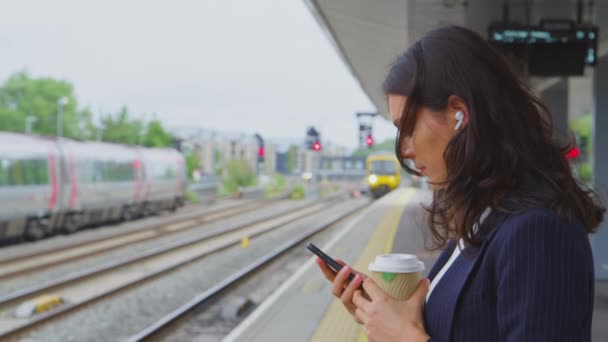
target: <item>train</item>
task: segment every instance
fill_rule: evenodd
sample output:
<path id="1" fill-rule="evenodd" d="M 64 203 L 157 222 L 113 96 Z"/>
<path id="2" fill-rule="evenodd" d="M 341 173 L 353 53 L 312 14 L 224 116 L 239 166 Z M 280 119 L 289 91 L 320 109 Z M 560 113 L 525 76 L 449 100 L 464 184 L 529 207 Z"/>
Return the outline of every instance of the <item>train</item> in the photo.
<path id="1" fill-rule="evenodd" d="M 398 187 L 401 181 L 401 167 L 394 153 L 381 151 L 379 151 L 369 155 L 366 160 L 366 178 L 370 193 L 374 198 L 378 198 L 384 195 Z"/>
<path id="2" fill-rule="evenodd" d="M 18 240 L 35 240 L 59 233 L 72 233 L 85 227 L 140 218 L 165 210 L 175 210 L 184 204 L 186 185 L 186 169 L 184 156 L 173 148 L 149 148 L 99 142 L 83 142 L 61 138 L 6 132 L 0 132 L 0 243 Z"/>

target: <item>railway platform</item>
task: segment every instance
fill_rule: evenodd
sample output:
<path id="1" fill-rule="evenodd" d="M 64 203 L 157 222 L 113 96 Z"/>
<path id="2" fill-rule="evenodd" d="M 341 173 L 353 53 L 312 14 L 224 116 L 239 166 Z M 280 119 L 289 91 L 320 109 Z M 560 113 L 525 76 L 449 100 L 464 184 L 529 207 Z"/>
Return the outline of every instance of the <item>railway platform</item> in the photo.
<path id="1" fill-rule="evenodd" d="M 368 341 L 360 325 L 356 324 L 340 303 L 331 294 L 330 284 L 324 279 L 312 256 L 275 292 L 223 339 L 224 342 L 245 341 Z M 416 254 L 425 264 L 425 276 L 440 252 L 428 252 L 424 246 L 431 241 L 425 230 L 425 213 L 420 204 L 431 200 L 431 193 L 427 190 L 408 188 L 400 188 L 383 197 L 359 213 L 357 217 L 329 242 L 325 245 L 319 246 L 329 254 L 345 261 L 355 269 L 365 272 L 368 264 L 376 255 L 386 253 L 405 253 Z M 596 282 L 596 292 L 593 333 L 593 341 L 608 341 L 608 328 L 605 323 L 608 322 L 608 282 Z"/>
<path id="2" fill-rule="evenodd" d="M 361 329 L 346 312 L 338 301 L 334 301 L 330 291 L 330 285 L 323 277 L 312 256 L 291 278 L 223 340 L 228 341 L 361 341 L 366 339 Z M 367 265 L 376 255 L 386 253 L 405 253 L 416 254 L 425 264 L 425 273 L 429 270 L 438 254 L 426 252 L 424 248 L 425 238 L 424 231 L 425 215 L 419 203 L 431 200 L 430 192 L 411 188 L 400 188 L 383 197 L 364 210 L 325 246 L 318 246 L 330 254 L 345 261 L 355 269 L 363 271 L 367 269 Z"/>

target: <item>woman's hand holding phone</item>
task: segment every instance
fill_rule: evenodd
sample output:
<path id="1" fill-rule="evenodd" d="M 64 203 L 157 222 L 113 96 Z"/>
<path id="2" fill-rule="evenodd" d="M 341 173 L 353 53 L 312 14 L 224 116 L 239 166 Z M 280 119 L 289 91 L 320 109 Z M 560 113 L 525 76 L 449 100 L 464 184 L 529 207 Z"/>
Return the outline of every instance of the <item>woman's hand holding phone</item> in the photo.
<path id="1" fill-rule="evenodd" d="M 356 306 L 352 301 L 355 291 L 360 289 L 361 285 L 366 278 L 368 277 L 359 272 L 354 271 L 341 260 L 337 259 L 336 261 L 344 267 L 336 274 L 321 258 L 317 257 L 316 261 L 324 275 L 326 279 L 332 283 L 332 293 L 335 297 L 339 298 L 349 312 L 353 317 L 357 323 L 362 324 L 362 322 L 356 318 L 355 314 Z M 349 282 L 348 279 L 351 274 L 355 274 L 353 280 Z"/>

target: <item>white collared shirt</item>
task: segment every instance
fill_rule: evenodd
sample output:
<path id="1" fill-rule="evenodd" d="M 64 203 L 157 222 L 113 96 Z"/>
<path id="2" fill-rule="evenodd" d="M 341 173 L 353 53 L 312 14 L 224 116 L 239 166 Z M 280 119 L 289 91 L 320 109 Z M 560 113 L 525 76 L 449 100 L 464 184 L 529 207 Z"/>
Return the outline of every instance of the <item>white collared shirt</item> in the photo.
<path id="1" fill-rule="evenodd" d="M 451 256 L 434 278 L 430 285 L 426 298 L 427 303 L 434 289 L 437 285 L 441 279 L 461 253 L 461 250 L 465 247 L 463 239 L 460 239 L 459 244 L 454 249 Z M 490 213 L 490 208 L 486 208 L 481 217 L 479 222 L 483 223 Z M 478 225 L 476 224 L 473 229 L 476 232 L 478 228 Z"/>

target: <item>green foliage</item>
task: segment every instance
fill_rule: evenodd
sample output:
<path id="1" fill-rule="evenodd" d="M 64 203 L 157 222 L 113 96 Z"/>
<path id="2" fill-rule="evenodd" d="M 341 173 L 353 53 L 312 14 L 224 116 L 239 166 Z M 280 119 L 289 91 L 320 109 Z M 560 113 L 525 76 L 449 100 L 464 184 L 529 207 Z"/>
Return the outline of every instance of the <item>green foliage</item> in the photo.
<path id="1" fill-rule="evenodd" d="M 592 114 L 588 114 L 571 121 L 570 121 L 569 125 L 571 130 L 581 136 L 589 137 L 591 136 L 592 118 Z"/>
<path id="2" fill-rule="evenodd" d="M 374 144 L 371 148 L 365 147 L 363 148 L 359 148 L 354 151 L 352 155 L 354 157 L 366 157 L 373 152 L 380 151 L 394 151 L 395 147 L 395 139 L 388 139 L 380 143 L 376 144 Z"/>
<path id="3" fill-rule="evenodd" d="M 223 155 L 221 151 L 218 148 L 217 150 L 216 148 L 214 157 L 215 165 L 214 167 L 215 169 L 216 176 L 221 176 L 222 172 L 223 159 Z"/>
<path id="4" fill-rule="evenodd" d="M 297 163 L 297 147 L 293 145 L 289 147 L 287 154 L 287 165 L 286 165 L 288 174 L 291 174 L 295 168 Z"/>
<path id="5" fill-rule="evenodd" d="M 0 131 L 25 132 L 28 116 L 35 118 L 31 124 L 31 132 L 43 135 L 56 135 L 59 109 L 62 108 L 62 125 L 64 137 L 80 140 L 91 140 L 97 137 L 98 130 L 92 119 L 93 115 L 88 108 L 79 108 L 72 84 L 66 81 L 49 78 L 31 78 L 27 72 L 23 71 L 12 75 L 0 87 Z M 158 120 L 150 121 L 146 127 L 141 120 L 131 119 L 127 108 L 123 107 L 117 113 L 103 114 L 101 120 L 103 141 L 127 144 L 139 144 L 143 142 L 148 147 L 165 147 L 172 146 L 173 139 L 170 134 L 166 132 Z M 66 105 L 58 105 L 61 98 L 67 98 Z"/>
<path id="6" fill-rule="evenodd" d="M 134 145 L 139 143 L 141 134 L 143 128 L 143 124 L 141 120 L 132 120 L 129 116 L 128 109 L 124 106 L 117 114 L 107 114 L 102 117 L 103 135 L 103 141 L 110 142 L 128 144 Z"/>
<path id="7" fill-rule="evenodd" d="M 226 164 L 223 174 L 223 186 L 224 190 L 228 193 L 233 193 L 237 191 L 239 187 L 246 187 L 255 185 L 256 178 L 253 172 L 249 167 L 246 161 L 238 159 L 239 160 L 232 160 Z"/>
<path id="8" fill-rule="evenodd" d="M 47 135 L 55 135 L 57 131 L 57 121 L 59 109 L 59 98 L 67 97 L 67 103 L 62 106 L 62 118 L 63 136 L 70 138 L 81 140 L 93 138 L 96 133 L 92 121 L 92 114 L 88 108 L 78 108 L 78 103 L 75 97 L 72 84 L 66 81 L 47 78 L 32 78 L 25 70 L 12 75 L 0 87 L 0 130 L 7 131 L 24 132 L 26 127 L 26 118 L 30 116 L 35 118 L 35 122 L 31 126 L 32 133 Z"/>
<path id="9" fill-rule="evenodd" d="M 192 179 L 193 171 L 196 170 L 200 169 L 200 162 L 198 158 L 194 152 L 191 152 L 186 154 L 185 155 L 186 164 L 187 168 L 187 172 L 189 179 Z"/>
<path id="10" fill-rule="evenodd" d="M 290 198 L 294 200 L 300 200 L 304 198 L 305 198 L 305 189 L 303 185 L 301 184 L 297 184 L 292 190 L 290 194 Z"/>
<path id="11" fill-rule="evenodd" d="M 587 145 L 583 147 L 584 151 L 583 151 L 588 157 L 586 161 L 579 166 L 579 177 L 582 181 L 586 182 L 590 182 L 592 180 L 592 176 L 591 157 L 593 152 L 592 147 L 591 139 L 592 115 L 588 114 L 583 116 L 569 122 L 570 129 L 579 137 L 585 138 L 587 141 Z"/>
<path id="12" fill-rule="evenodd" d="M 149 147 L 171 147 L 173 143 L 173 138 L 162 126 L 161 122 L 157 120 L 151 120 L 146 126 L 141 119 L 132 119 L 129 114 L 128 108 L 123 107 L 117 114 L 107 114 L 102 117 L 103 133 L 103 140 L 109 142 L 136 145 L 140 144 Z"/>
<path id="13" fill-rule="evenodd" d="M 589 182 L 592 180 L 592 169 L 591 164 L 592 163 L 588 162 L 581 165 L 580 164 L 579 177 L 582 181 Z"/>
<path id="14" fill-rule="evenodd" d="M 145 135 L 143 140 L 143 144 L 148 147 L 168 147 L 172 146 L 173 142 L 173 138 L 171 134 L 166 131 L 162 126 L 161 122 L 157 120 L 153 120 L 148 123 Z"/>
<path id="15" fill-rule="evenodd" d="M 186 200 L 191 203 L 199 203 L 200 201 L 199 195 L 194 192 L 189 190 L 185 193 Z"/>
<path id="16" fill-rule="evenodd" d="M 282 193 L 285 189 L 286 185 L 286 181 L 285 177 L 280 174 L 274 174 L 270 183 L 266 186 L 264 190 L 265 194 L 266 197 L 270 197 L 278 195 Z"/>
<path id="17" fill-rule="evenodd" d="M 217 192 L 218 196 L 232 195 L 236 191 L 230 191 L 227 189 L 226 188 L 224 184 L 220 184 L 220 186 L 218 186 L 218 190 Z"/>

